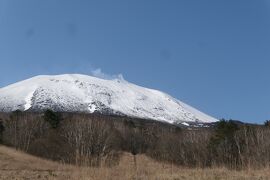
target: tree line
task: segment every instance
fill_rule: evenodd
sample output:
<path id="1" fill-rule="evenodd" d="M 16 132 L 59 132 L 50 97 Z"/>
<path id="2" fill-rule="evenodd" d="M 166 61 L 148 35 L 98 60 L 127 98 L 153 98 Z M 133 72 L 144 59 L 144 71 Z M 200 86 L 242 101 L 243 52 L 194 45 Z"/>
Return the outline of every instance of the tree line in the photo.
<path id="1" fill-rule="evenodd" d="M 112 166 L 118 164 L 123 152 L 130 152 L 134 157 L 134 163 L 136 167 L 136 155 L 140 154 L 144 154 L 158 161 L 188 167 L 225 167 L 233 169 L 256 168 L 268 167 L 270 164 L 270 128 L 268 120 L 264 126 L 260 126 L 241 124 L 231 121 L 221 120 L 215 127 L 211 128 L 184 129 L 173 125 L 153 121 L 113 116 L 105 116 L 97 114 L 57 113 L 49 110 L 44 113 L 36 113 L 15 111 L 11 113 L 0 113 L 0 143 L 4 144 L 37 156 L 57 161 L 84 166 Z"/>

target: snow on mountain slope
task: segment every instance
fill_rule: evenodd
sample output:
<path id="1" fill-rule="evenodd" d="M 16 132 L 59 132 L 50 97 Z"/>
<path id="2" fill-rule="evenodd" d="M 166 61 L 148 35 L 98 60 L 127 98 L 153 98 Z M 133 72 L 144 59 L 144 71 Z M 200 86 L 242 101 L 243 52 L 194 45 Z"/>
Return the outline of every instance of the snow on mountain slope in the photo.
<path id="1" fill-rule="evenodd" d="M 18 109 L 24 111 L 40 111 L 48 109 L 52 109 L 56 111 L 73 112 L 86 112 L 91 113 L 98 112 L 107 114 L 126 115 L 126 116 L 163 121 L 171 123 L 192 122 L 201 122 L 205 123 L 218 121 L 217 120 L 166 94 L 156 90 L 141 87 L 121 79 L 107 80 L 85 75 L 73 74 L 65 74 L 67 75 L 47 76 L 37 76 L 27 80 L 16 83 L 0 89 L 0 111 L 8 112 L 13 111 Z"/>

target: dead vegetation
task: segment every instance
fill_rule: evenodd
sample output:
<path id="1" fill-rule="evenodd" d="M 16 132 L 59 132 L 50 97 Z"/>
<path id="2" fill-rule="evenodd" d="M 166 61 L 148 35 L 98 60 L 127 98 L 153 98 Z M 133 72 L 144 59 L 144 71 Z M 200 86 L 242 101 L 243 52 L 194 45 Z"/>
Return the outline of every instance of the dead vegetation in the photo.
<path id="1" fill-rule="evenodd" d="M 118 117 L 69 113 L 57 114 L 50 112 L 46 118 L 44 113 L 13 112 L 8 114 L 0 112 L 0 143 L 4 144 L 0 150 L 0 178 L 5 179 L 103 179 L 117 180 L 122 179 L 189 179 L 258 179 L 270 179 L 269 167 L 270 163 L 270 130 L 268 126 L 239 125 L 231 121 L 221 121 L 215 128 L 185 129 L 162 123 L 132 119 L 125 117 Z M 35 157 L 22 153 L 23 152 L 34 155 Z M 15 148 L 10 149 L 5 146 Z"/>
<path id="2" fill-rule="evenodd" d="M 185 168 L 167 163 L 163 163 L 155 161 L 143 155 L 137 155 L 137 170 L 134 170 L 133 155 L 126 153 L 121 158 L 119 165 L 111 167 L 99 166 L 101 167 L 81 167 L 62 164 L 34 157 L 4 146 L 0 146 L 0 179 L 37 179 L 44 180 L 42 179 L 57 180 L 76 180 L 80 179 L 85 180 L 131 180 L 135 179 L 142 180 L 213 180 L 266 180 L 270 179 L 270 169 L 268 168 L 257 170 L 250 170 L 239 171 L 229 170 L 225 168 L 208 168 L 204 169 L 198 168 Z"/>

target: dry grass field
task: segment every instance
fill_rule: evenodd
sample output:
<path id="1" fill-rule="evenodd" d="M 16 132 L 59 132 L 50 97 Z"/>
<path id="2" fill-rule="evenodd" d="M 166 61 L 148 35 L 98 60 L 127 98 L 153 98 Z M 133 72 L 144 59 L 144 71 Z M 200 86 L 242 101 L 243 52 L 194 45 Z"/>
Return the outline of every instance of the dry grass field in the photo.
<path id="1" fill-rule="evenodd" d="M 85 180 L 122 180 L 120 179 L 127 180 L 131 179 L 138 180 L 257 180 L 265 180 L 270 179 L 270 169 L 242 171 L 230 171 L 224 168 L 210 169 L 191 169 L 172 166 L 169 164 L 159 163 L 143 155 L 137 156 L 138 169 L 134 169 L 133 158 L 130 154 L 124 154 L 118 167 L 108 168 L 103 167 L 99 168 L 84 168 L 61 164 L 45 160 L 35 157 L 26 154 L 0 145 L 0 179 L 30 179 L 28 180 L 37 179 L 54 179 L 67 180 L 65 179 L 78 180 L 80 179 Z"/>

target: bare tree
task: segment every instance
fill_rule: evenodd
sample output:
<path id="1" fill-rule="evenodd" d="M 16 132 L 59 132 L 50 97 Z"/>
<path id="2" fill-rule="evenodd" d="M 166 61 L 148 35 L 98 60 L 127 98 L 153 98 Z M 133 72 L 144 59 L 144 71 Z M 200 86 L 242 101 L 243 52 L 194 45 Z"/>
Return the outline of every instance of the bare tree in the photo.
<path id="1" fill-rule="evenodd" d="M 111 157 L 111 153 L 115 153 L 113 146 L 117 140 L 115 140 L 114 129 L 101 119 L 95 119 L 87 118 L 87 116 L 82 115 L 80 116 L 73 116 L 75 118 L 64 121 L 61 127 L 61 136 L 63 136 L 74 150 L 73 156 L 77 165 L 97 165 L 99 166 L 102 160 Z"/>

